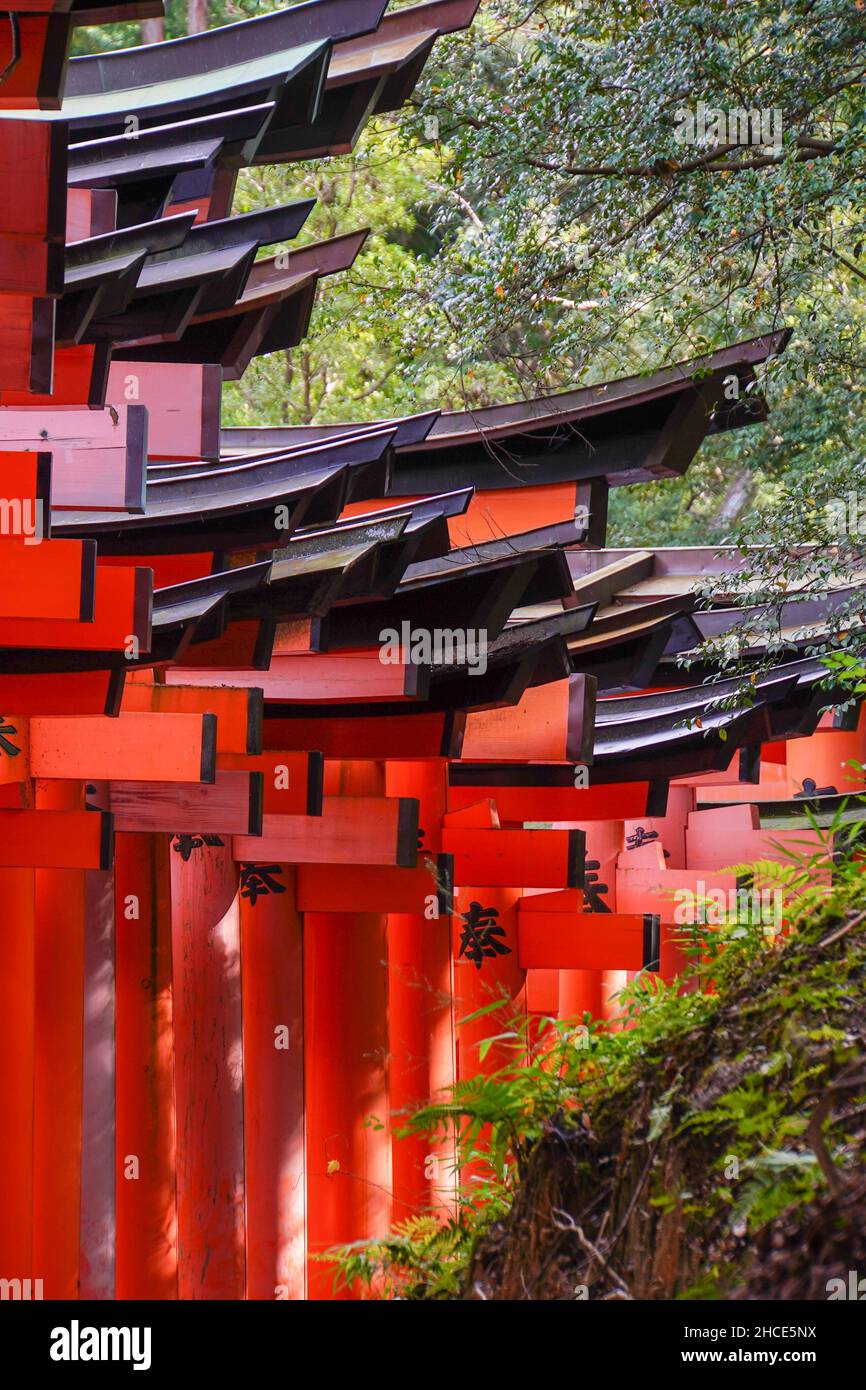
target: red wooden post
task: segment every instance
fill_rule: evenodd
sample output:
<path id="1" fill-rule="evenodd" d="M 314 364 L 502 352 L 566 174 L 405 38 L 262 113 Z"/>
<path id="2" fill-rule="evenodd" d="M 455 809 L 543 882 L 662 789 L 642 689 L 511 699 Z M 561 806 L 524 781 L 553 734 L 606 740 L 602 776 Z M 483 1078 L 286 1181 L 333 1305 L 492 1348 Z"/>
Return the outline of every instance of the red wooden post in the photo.
<path id="1" fill-rule="evenodd" d="M 80 1296 L 84 1299 L 112 1299 L 116 1297 L 117 1244 L 116 1237 L 116 1010 L 114 869 L 85 871 L 85 931 L 84 954 L 85 1001 L 84 1019 L 81 1202 L 81 1257 Z"/>
<path id="2" fill-rule="evenodd" d="M 303 1299 L 306 1289 L 306 1190 L 304 1112 L 303 920 L 295 905 L 295 871 L 292 866 L 265 864 L 244 866 L 241 873 L 240 910 L 244 1028 L 243 1037 L 246 1178 L 247 1299 Z"/>
<path id="3" fill-rule="evenodd" d="M 240 974 L 240 934 L 237 895 L 238 875 L 228 845 L 193 847 L 186 863 L 179 853 L 171 853 L 172 944 L 177 1133 L 178 1289 L 180 1299 L 243 1299 L 245 1286 L 242 1010 Z"/>
<path id="4" fill-rule="evenodd" d="M 168 836 L 124 833 L 116 835 L 115 894 L 117 1009 L 116 1057 L 117 1077 L 116 1150 L 117 1262 L 117 1298 L 163 1300 L 178 1296 L 178 1242 L 175 1182 L 175 1118 L 171 932 Z"/>
<path id="5" fill-rule="evenodd" d="M 389 1113 L 389 1063 L 387 937 L 385 914 L 307 913 L 304 926 L 305 1032 L 305 1064 L 307 1107 L 307 1184 L 309 1253 L 308 1289 L 311 1298 L 333 1297 L 333 1267 L 314 1258 L 334 1246 L 388 1232 L 392 1218 Z M 381 796 L 385 777 L 381 765 L 367 762 L 338 765 L 334 772 L 345 795 Z M 369 1124 L 374 1115 L 381 1129 Z"/>
<path id="6" fill-rule="evenodd" d="M 4 967 L 0 974 L 0 1103 L 4 1120 L 4 1140 L 0 1147 L 0 1259 L 4 1278 L 23 1280 L 43 1277 L 33 1264 L 33 1209 L 34 1111 L 35 929 L 35 877 L 33 869 L 0 869 L 0 897 L 4 905 Z"/>
<path id="7" fill-rule="evenodd" d="M 622 846 L 622 823 L 613 819 L 581 823 L 586 837 L 586 864 L 589 877 L 585 890 L 586 906 L 589 911 L 616 911 L 616 891 L 615 874 L 616 856 Z M 608 1011 L 612 991 L 601 970 L 580 970 L 564 969 L 560 971 L 559 1014 L 560 1019 L 580 1019 L 587 1011 L 595 1018 L 605 1017 Z M 573 820 L 566 823 L 574 826 Z"/>
<path id="8" fill-rule="evenodd" d="M 79 1288 L 79 1240 L 82 1156 L 83 1050 L 85 917 L 85 870 L 45 868 L 35 870 L 36 937 L 34 1142 L 34 1267 L 43 1280 L 45 1298 L 77 1298 Z M 37 811 L 84 811 L 84 788 L 80 782 L 40 782 L 35 785 Z"/>
<path id="9" fill-rule="evenodd" d="M 517 912 L 522 890 L 518 888 L 461 886 L 458 890 L 453 926 L 454 957 L 454 993 L 457 1041 L 457 1069 L 460 1080 L 484 1072 L 489 1073 L 516 1062 L 519 1052 L 504 1042 L 494 1044 L 482 1059 L 478 1053 L 481 1043 L 511 1026 L 515 1016 L 525 1013 L 525 1000 L 518 999 L 524 989 L 526 971 L 519 964 Z M 486 921 L 503 930 L 495 939 L 506 952 L 483 956 L 479 964 L 474 948 Z M 500 1000 L 501 1007 L 467 1023 L 460 1020 Z M 477 903 L 481 913 L 472 907 Z"/>
<path id="10" fill-rule="evenodd" d="M 454 1078 L 451 927 L 451 916 L 441 912 L 431 879 L 427 911 L 412 914 L 392 913 L 388 915 L 389 1019 L 391 1042 L 391 1108 L 395 1129 L 412 1110 L 434 1098 L 443 1099 Z M 396 1219 L 448 1202 L 453 1198 L 453 1147 L 439 1144 L 433 1149 L 424 1136 L 392 1140 L 393 1192 Z M 442 760 L 388 763 L 386 770 L 386 790 L 390 796 L 416 797 L 419 801 L 419 862 L 441 851 L 441 821 L 446 808 L 446 773 Z"/>

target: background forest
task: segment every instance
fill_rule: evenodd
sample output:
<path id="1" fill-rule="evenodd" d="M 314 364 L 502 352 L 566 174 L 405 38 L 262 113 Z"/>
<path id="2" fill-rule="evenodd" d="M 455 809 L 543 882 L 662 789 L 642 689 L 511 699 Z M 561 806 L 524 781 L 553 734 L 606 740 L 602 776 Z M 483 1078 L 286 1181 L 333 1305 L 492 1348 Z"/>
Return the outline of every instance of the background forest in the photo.
<path id="1" fill-rule="evenodd" d="M 864 203 L 866 184 L 866 0 L 710 0 L 661 3 L 645 0 L 484 0 L 471 31 L 440 42 L 412 103 L 398 115 L 374 121 L 353 153 L 327 162 L 244 171 L 239 182 L 236 212 L 313 195 L 319 202 L 300 239 L 318 239 L 365 226 L 373 230 L 352 271 L 322 285 L 309 337 L 300 349 L 256 360 L 243 381 L 226 387 L 226 423 L 327 422 L 405 414 L 435 406 L 472 407 L 656 369 L 740 338 L 787 326 L 792 340 L 763 383 L 772 411 L 766 424 L 709 439 L 686 478 L 613 491 L 609 544 L 705 544 L 730 539 L 824 539 L 825 501 L 859 491 L 866 449 L 866 279 Z M 168 0 L 166 20 L 140 25 L 145 41 L 177 36 L 277 8 L 267 0 Z M 683 115 L 700 111 L 754 110 L 774 119 L 772 144 L 731 143 L 716 129 L 692 143 L 682 141 Z M 139 26 L 78 30 L 78 52 L 138 42 Z M 841 541 L 846 565 L 863 544 L 856 528 Z"/>

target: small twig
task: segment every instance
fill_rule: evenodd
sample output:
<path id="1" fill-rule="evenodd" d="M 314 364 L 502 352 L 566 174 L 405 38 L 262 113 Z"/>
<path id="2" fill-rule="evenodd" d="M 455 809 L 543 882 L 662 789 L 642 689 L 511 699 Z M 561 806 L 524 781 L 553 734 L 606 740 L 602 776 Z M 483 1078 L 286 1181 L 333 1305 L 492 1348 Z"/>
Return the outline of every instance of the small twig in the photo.
<path id="1" fill-rule="evenodd" d="M 633 1191 L 620 1224 L 609 1243 L 609 1248 L 613 1249 L 618 1242 L 626 1227 L 638 1198 L 643 1188 L 655 1157 L 655 1146 L 650 1154 L 640 1178 Z"/>
<path id="2" fill-rule="evenodd" d="M 581 1226 L 574 1221 L 570 1214 L 559 1208 L 552 1208 L 551 1213 L 554 1218 L 554 1223 L 557 1229 L 575 1234 L 583 1249 L 593 1257 L 599 1265 L 604 1273 L 609 1276 L 626 1298 L 631 1299 L 631 1294 L 625 1282 L 612 1267 L 606 1258 L 586 1236 Z M 561 1221 L 555 1219 L 556 1217 L 565 1218 Z"/>
<path id="3" fill-rule="evenodd" d="M 815 1154 L 822 1171 L 834 1196 L 838 1195 L 840 1188 L 839 1169 L 833 1164 L 823 1138 L 821 1130 L 824 1121 L 832 1112 L 835 1100 L 839 1092 L 855 1089 L 866 1084 L 866 1072 L 856 1073 L 860 1062 L 859 1058 L 830 1084 L 815 1106 L 805 1133 L 806 1139 Z"/>
<path id="4" fill-rule="evenodd" d="M 818 948 L 821 949 L 836 942 L 844 936 L 857 925 L 866 918 L 866 911 L 862 911 L 837 930 L 818 942 Z"/>
<path id="5" fill-rule="evenodd" d="M 814 1109 L 805 1133 L 806 1138 L 816 1157 L 833 1195 L 838 1195 L 840 1188 L 838 1174 L 824 1142 L 821 1132 L 821 1127 L 832 1106 L 832 1095 L 828 1092 Z"/>

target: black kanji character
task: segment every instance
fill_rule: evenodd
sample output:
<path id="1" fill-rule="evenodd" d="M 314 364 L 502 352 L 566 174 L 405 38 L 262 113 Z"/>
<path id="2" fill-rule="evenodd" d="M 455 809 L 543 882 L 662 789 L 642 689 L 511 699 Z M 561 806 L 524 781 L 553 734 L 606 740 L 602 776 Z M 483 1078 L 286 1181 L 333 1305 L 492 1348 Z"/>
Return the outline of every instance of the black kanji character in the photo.
<path id="1" fill-rule="evenodd" d="M 222 847 L 225 843 L 219 836 L 211 835 L 178 834 L 173 838 L 172 849 L 181 855 L 184 862 L 188 862 L 193 851 L 201 848 L 206 845 L 213 847 Z"/>
<path id="2" fill-rule="evenodd" d="M 643 826 L 638 826 L 633 834 L 626 837 L 626 844 L 628 850 L 636 849 L 659 838 L 658 831 L 647 831 Z"/>
<path id="3" fill-rule="evenodd" d="M 584 910 L 588 912 L 610 913 L 611 909 L 603 899 L 603 895 L 609 893 L 609 885 L 598 882 L 598 871 L 600 867 L 600 861 L 595 859 L 591 860 L 584 858 L 584 890 L 587 901 Z"/>
<path id="4" fill-rule="evenodd" d="M 240 871 L 241 895 L 250 901 L 251 906 L 255 906 L 258 897 L 270 894 L 281 894 L 286 892 L 286 887 L 275 879 L 273 875 L 283 873 L 283 866 L 276 864 L 263 865 L 259 864 L 241 864 Z"/>
<path id="5" fill-rule="evenodd" d="M 484 957 L 492 957 L 511 953 L 511 949 L 498 939 L 505 936 L 505 928 L 495 920 L 499 916 L 497 908 L 484 908 L 476 901 L 470 903 L 469 911 L 460 915 L 464 923 L 458 959 L 464 956 L 475 964 L 477 970 L 481 970 Z"/>
<path id="6" fill-rule="evenodd" d="M 14 745 L 5 735 L 13 735 L 17 734 L 17 727 L 2 722 L 4 717 L 0 714 L 0 749 L 11 757 L 18 756 L 22 750 Z"/>
<path id="7" fill-rule="evenodd" d="M 807 799 L 819 796 L 830 795 L 838 795 L 836 786 L 829 786 L 821 788 L 817 788 L 815 780 L 811 778 L 805 778 L 803 782 L 803 787 L 802 791 L 794 794 L 794 799 Z"/>

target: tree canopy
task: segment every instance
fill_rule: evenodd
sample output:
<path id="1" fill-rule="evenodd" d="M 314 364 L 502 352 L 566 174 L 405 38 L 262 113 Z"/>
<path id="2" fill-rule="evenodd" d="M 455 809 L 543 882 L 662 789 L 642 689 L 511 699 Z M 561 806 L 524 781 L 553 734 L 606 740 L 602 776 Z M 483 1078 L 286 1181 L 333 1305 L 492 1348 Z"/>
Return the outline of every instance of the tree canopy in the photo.
<path id="1" fill-rule="evenodd" d="M 366 419 L 441 406 L 463 408 L 657 369 L 741 338 L 786 327 L 792 338 L 755 384 L 772 407 L 766 423 L 709 439 L 685 478 L 614 491 L 610 543 L 671 544 L 762 541 L 773 550 L 755 576 L 771 607 L 784 594 L 821 587 L 859 561 L 863 537 L 837 504 L 862 486 L 864 453 L 866 97 L 866 0 L 681 0 L 676 5 L 638 0 L 484 0 L 470 31 L 439 41 L 414 99 L 402 112 L 373 121 L 351 156 L 242 173 L 235 208 L 245 210 L 315 193 L 319 203 L 302 236 L 310 240 L 369 225 L 372 232 L 352 271 L 323 283 L 308 339 L 294 352 L 261 359 L 224 394 L 227 421 L 257 423 Z M 224 23 L 275 7 L 249 0 L 211 0 L 210 23 Z M 184 0 L 169 0 L 166 34 L 185 32 Z M 816 542 L 823 558 L 806 562 L 791 552 L 791 540 Z M 85 30 L 93 47 L 115 30 Z M 846 613 L 839 629 L 857 627 Z"/>

